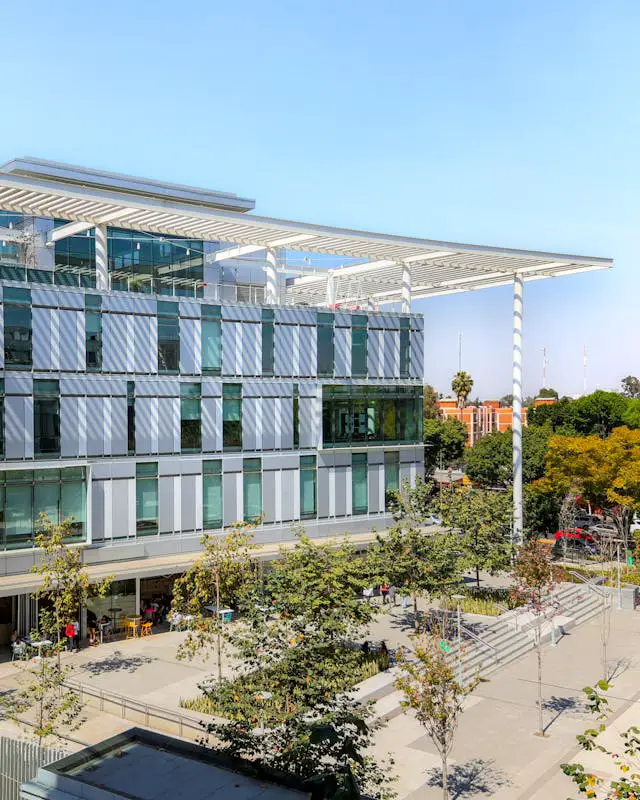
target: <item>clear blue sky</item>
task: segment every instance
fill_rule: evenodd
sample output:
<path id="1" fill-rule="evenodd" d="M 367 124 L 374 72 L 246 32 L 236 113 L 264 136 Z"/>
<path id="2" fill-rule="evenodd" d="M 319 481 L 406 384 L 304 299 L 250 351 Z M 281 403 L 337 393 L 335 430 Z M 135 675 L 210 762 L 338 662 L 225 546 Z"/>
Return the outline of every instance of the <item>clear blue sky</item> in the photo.
<path id="1" fill-rule="evenodd" d="M 589 388 L 614 386 L 628 373 L 640 374 L 638 293 L 640 96 L 640 4 L 635 0 L 577 0 L 416 2 L 257 0 L 234 3 L 206 0 L 88 3 L 35 1 L 27 9 L 17 3 L 3 5 L 0 68 L 3 78 L 0 159 L 24 154 L 241 193 L 257 199 L 260 214 L 450 240 L 615 257 L 615 270 L 531 284 L 525 290 L 525 392 L 535 392 L 541 383 L 542 346 L 548 347 L 550 383 L 564 393 L 582 390 L 582 345 L 589 349 Z M 498 396 L 510 390 L 510 290 L 496 289 L 415 303 L 426 319 L 426 379 L 445 392 L 457 365 L 457 332 L 464 332 L 463 366 L 474 375 L 479 396 Z"/>

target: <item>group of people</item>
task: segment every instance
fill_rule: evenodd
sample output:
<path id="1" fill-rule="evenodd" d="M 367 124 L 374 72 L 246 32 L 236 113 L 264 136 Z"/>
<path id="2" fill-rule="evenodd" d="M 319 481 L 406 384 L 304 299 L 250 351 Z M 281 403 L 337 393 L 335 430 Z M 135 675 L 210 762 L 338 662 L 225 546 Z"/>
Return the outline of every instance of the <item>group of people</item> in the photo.
<path id="1" fill-rule="evenodd" d="M 164 596 L 156 597 L 150 600 L 146 600 L 142 602 L 140 612 L 145 621 L 150 621 L 155 625 L 165 622 L 170 608 L 170 601 Z"/>
<path id="2" fill-rule="evenodd" d="M 380 595 L 382 598 L 382 604 L 391 604 L 396 605 L 396 593 L 397 591 L 395 586 L 384 583 L 379 586 Z M 365 587 L 362 591 L 363 597 L 370 602 L 374 595 L 375 590 L 373 586 L 369 587 Z"/>

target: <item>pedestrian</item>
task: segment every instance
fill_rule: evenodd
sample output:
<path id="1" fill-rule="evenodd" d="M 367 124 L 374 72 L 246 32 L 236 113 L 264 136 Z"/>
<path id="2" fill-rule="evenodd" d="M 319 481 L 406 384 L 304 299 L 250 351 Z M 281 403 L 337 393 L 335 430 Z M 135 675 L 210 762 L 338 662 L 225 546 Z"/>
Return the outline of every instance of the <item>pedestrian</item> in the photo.
<path id="1" fill-rule="evenodd" d="M 402 599 L 402 608 L 405 612 L 408 608 L 409 604 L 409 597 L 407 594 L 403 594 Z"/>
<path id="2" fill-rule="evenodd" d="M 370 650 L 370 646 L 368 640 L 365 640 L 361 647 L 361 650 L 365 657 L 365 658 L 369 656 Z"/>
<path id="3" fill-rule="evenodd" d="M 79 650 L 80 640 L 80 627 L 79 623 L 76 619 L 73 623 L 73 627 L 74 631 L 73 640 L 75 650 Z"/>
<path id="4" fill-rule="evenodd" d="M 396 605 L 396 588 L 393 584 L 389 588 L 389 600 L 390 604 L 392 601 L 394 608 Z"/>
<path id="5" fill-rule="evenodd" d="M 374 591 L 373 587 L 367 587 L 362 590 L 363 597 L 367 599 L 367 600 L 370 605 L 373 595 Z"/>
<path id="6" fill-rule="evenodd" d="M 65 627 L 65 635 L 67 639 L 67 648 L 70 653 L 73 649 L 75 632 L 75 630 L 73 622 L 68 622 Z"/>
<path id="7" fill-rule="evenodd" d="M 388 600 L 389 590 L 389 585 L 385 583 L 380 586 L 380 591 L 382 598 L 382 602 L 383 604 L 387 604 Z"/>
<path id="8" fill-rule="evenodd" d="M 385 641 L 383 640 L 381 643 L 379 651 L 382 661 L 382 669 L 384 670 L 388 669 L 390 660 L 389 652 Z"/>

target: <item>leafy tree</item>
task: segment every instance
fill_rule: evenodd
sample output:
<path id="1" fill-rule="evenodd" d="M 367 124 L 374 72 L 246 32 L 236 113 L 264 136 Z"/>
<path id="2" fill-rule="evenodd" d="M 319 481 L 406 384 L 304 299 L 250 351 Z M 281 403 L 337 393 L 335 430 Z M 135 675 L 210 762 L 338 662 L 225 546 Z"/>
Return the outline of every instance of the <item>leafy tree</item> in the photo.
<path id="1" fill-rule="evenodd" d="M 537 397 L 542 398 L 553 398 L 558 399 L 559 396 L 557 391 L 553 388 L 543 387 L 538 391 Z"/>
<path id="2" fill-rule="evenodd" d="M 448 661 L 444 652 L 440 651 L 437 638 L 429 636 L 416 637 L 410 656 L 402 652 L 399 659 L 400 675 L 394 685 L 405 694 L 404 708 L 413 710 L 418 720 L 425 729 L 441 759 L 442 769 L 443 800 L 449 800 L 448 769 L 448 760 L 452 750 L 460 717 L 463 712 L 465 700 L 475 687 L 475 683 L 465 686 L 458 681 L 455 670 Z"/>
<path id="3" fill-rule="evenodd" d="M 513 394 L 509 393 L 501 397 L 499 401 L 501 407 L 511 407 L 513 404 Z"/>
<path id="4" fill-rule="evenodd" d="M 576 737 L 579 744 L 584 751 L 589 752 L 598 751 L 607 755 L 618 769 L 619 775 L 606 786 L 606 798 L 624 798 L 635 800 L 640 796 L 640 728 L 633 726 L 619 733 L 619 746 L 613 751 L 601 743 L 598 738 L 606 729 L 604 722 L 609 712 L 608 701 L 603 693 L 612 688 L 607 681 L 601 680 L 593 687 L 587 687 L 583 690 L 587 700 L 586 707 L 601 723 L 595 728 L 589 728 Z M 583 765 L 576 763 L 563 763 L 560 768 L 571 779 L 581 794 L 594 799 L 599 793 L 598 787 L 605 782 L 596 775 L 585 770 Z"/>
<path id="5" fill-rule="evenodd" d="M 627 407 L 623 415 L 623 423 L 631 429 L 640 429 L 640 398 L 630 398 L 627 403 Z"/>
<path id="6" fill-rule="evenodd" d="M 222 682 L 222 661 L 224 624 L 220 613 L 213 613 L 205 607 L 213 605 L 217 609 L 237 606 L 243 594 L 255 585 L 256 575 L 255 563 L 251 557 L 252 546 L 247 526 L 243 525 L 222 536 L 210 536 L 206 534 L 201 538 L 202 552 L 194 564 L 174 584 L 171 614 L 189 614 L 195 619 L 192 627 L 178 652 L 178 658 L 190 658 L 205 648 L 214 647 L 217 661 L 218 680 Z"/>
<path id="7" fill-rule="evenodd" d="M 484 570 L 493 574 L 509 567 L 511 548 L 510 526 L 511 522 L 511 499 L 507 493 L 494 491 L 460 488 L 444 492 L 439 502 L 440 513 L 446 526 L 456 534 L 458 549 L 461 553 L 461 565 L 475 571 L 477 587 L 480 587 L 480 571 Z"/>
<path id="8" fill-rule="evenodd" d="M 546 404 L 535 407 L 530 405 L 527 414 L 527 427 L 530 428 L 534 426 L 550 426 L 552 431 L 560 433 L 565 432 L 570 435 L 575 435 L 576 431 L 572 428 L 571 409 L 574 401 L 567 397 L 563 397 L 553 404 Z"/>
<path id="9" fill-rule="evenodd" d="M 573 401 L 569 406 L 569 425 L 578 433 L 586 436 L 595 434 L 604 437 L 608 436 L 614 428 L 621 426 L 628 403 L 628 399 L 615 392 L 608 392 L 600 390 Z"/>
<path id="10" fill-rule="evenodd" d="M 431 384 L 425 384 L 423 388 L 423 420 L 431 420 L 440 418 L 440 411 L 438 405 L 439 395 Z"/>
<path id="11" fill-rule="evenodd" d="M 474 382 L 471 376 L 465 371 L 459 371 L 453 377 L 451 385 L 452 390 L 457 399 L 459 408 L 463 408 L 468 397 L 473 387 Z"/>
<path id="12" fill-rule="evenodd" d="M 468 434 L 466 425 L 458 419 L 451 418 L 446 420 L 438 419 L 427 419 L 424 424 L 423 435 L 425 446 L 425 470 L 429 474 L 439 465 L 450 466 L 458 462 L 464 454 Z"/>
<path id="13" fill-rule="evenodd" d="M 542 626 L 546 619 L 553 615 L 554 609 L 551 594 L 555 584 L 550 548 L 531 538 L 518 551 L 513 571 L 517 584 L 514 594 L 527 605 L 534 616 L 535 624 L 533 630 L 537 658 L 538 712 L 538 736 L 544 736 L 542 692 Z"/>
<path id="14" fill-rule="evenodd" d="M 630 527 L 634 513 L 640 510 L 640 431 L 621 427 L 615 429 L 605 440 L 596 435 L 585 437 L 552 436 L 549 443 L 545 476 L 536 483 L 538 487 L 562 497 L 570 493 L 601 509 L 615 523 L 619 536 L 628 547 L 630 540 Z"/>
<path id="15" fill-rule="evenodd" d="M 465 461 L 465 471 L 470 480 L 475 484 L 488 487 L 506 487 L 512 484 L 513 475 L 512 430 L 502 432 L 496 431 L 483 437 L 467 450 Z M 541 427 L 523 428 L 523 482 L 529 483 L 544 475 L 546 453 L 551 430 L 549 426 Z"/>
<path id="16" fill-rule="evenodd" d="M 560 510 L 560 500 L 554 492 L 545 491 L 534 484 L 525 484 L 523 488 L 523 498 L 524 532 L 527 537 L 553 532 L 557 529 Z"/>
<path id="17" fill-rule="evenodd" d="M 637 377 L 629 375 L 621 380 L 622 391 L 625 396 L 632 398 L 636 398 L 640 397 L 640 379 Z"/>

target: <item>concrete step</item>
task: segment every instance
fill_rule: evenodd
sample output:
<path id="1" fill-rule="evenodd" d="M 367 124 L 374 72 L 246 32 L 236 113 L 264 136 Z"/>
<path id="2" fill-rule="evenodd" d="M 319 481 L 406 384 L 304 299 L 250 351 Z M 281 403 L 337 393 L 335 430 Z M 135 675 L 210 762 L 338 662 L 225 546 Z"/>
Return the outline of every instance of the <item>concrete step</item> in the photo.
<path id="1" fill-rule="evenodd" d="M 353 697 L 360 702 L 365 703 L 373 701 L 377 701 L 384 697 L 389 695 L 395 691 L 394 682 L 399 675 L 399 671 L 397 667 L 392 668 L 377 674 L 367 679 L 359 684 L 353 694 Z"/>
<path id="2" fill-rule="evenodd" d="M 388 721 L 398 716 L 403 713 L 402 702 L 405 698 L 403 692 L 396 690 L 391 694 L 387 695 L 376 701 L 374 708 L 374 721 Z"/>

